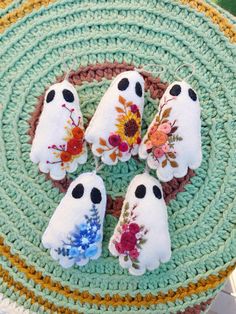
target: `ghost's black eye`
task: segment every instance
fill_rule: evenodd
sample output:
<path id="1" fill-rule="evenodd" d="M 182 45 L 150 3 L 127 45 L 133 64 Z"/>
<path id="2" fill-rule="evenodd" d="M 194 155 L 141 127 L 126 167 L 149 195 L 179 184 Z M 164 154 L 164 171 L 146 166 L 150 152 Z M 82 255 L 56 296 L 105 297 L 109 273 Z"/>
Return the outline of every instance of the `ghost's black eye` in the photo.
<path id="1" fill-rule="evenodd" d="M 65 101 L 69 102 L 73 102 L 74 101 L 74 97 L 73 93 L 69 90 L 68 89 L 64 89 L 62 92 L 63 94 L 63 98 L 64 96 Z"/>
<path id="2" fill-rule="evenodd" d="M 82 197 L 84 193 L 84 188 L 83 184 L 80 183 L 76 185 L 72 192 L 72 194 L 73 198 L 78 199 Z"/>
<path id="3" fill-rule="evenodd" d="M 142 97 L 142 95 L 143 93 L 141 84 L 138 82 L 137 82 L 135 86 L 135 91 L 137 95 L 137 96 Z"/>
<path id="4" fill-rule="evenodd" d="M 55 96 L 55 90 L 51 90 L 47 95 L 46 100 L 47 103 L 51 102 L 53 100 Z"/>
<path id="5" fill-rule="evenodd" d="M 90 195 L 92 203 L 95 204 L 99 204 L 101 202 L 102 198 L 102 196 L 100 190 L 96 188 L 93 188 Z"/>
<path id="6" fill-rule="evenodd" d="M 161 199 L 162 198 L 162 194 L 160 188 L 156 185 L 154 185 L 153 188 L 153 192 L 156 198 Z"/>
<path id="7" fill-rule="evenodd" d="M 190 98 L 194 101 L 198 100 L 197 99 L 197 96 L 195 92 L 194 93 L 193 89 L 189 88 L 191 89 L 188 89 L 188 93 Z"/>
<path id="8" fill-rule="evenodd" d="M 129 85 L 129 80 L 126 78 L 124 78 L 120 80 L 118 84 L 118 89 L 121 91 L 123 91 L 127 89 Z"/>
<path id="9" fill-rule="evenodd" d="M 135 191 L 135 196 L 140 199 L 144 198 L 146 194 L 146 187 L 142 184 L 138 186 L 137 187 Z"/>
<path id="10" fill-rule="evenodd" d="M 169 92 L 170 94 L 170 95 L 174 96 L 178 96 L 181 92 L 181 86 L 177 84 L 173 85 Z"/>

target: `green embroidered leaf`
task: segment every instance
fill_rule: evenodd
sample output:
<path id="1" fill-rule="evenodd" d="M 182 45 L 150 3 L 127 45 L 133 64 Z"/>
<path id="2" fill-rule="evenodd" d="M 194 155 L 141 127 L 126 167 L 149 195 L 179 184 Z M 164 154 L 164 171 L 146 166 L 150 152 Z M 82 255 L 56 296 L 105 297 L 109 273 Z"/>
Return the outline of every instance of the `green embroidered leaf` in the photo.
<path id="1" fill-rule="evenodd" d="M 163 168 L 166 167 L 167 163 L 167 159 L 166 159 L 162 161 L 162 166 Z"/>
<path id="2" fill-rule="evenodd" d="M 124 261 L 126 261 L 127 262 L 129 258 L 128 258 L 127 254 L 125 257 L 124 255 Z"/>
<path id="3" fill-rule="evenodd" d="M 170 113 L 172 109 L 173 108 L 169 108 L 165 110 L 162 115 L 162 120 L 164 118 L 168 118 Z"/>
<path id="4" fill-rule="evenodd" d="M 160 122 L 160 117 L 158 115 L 155 120 L 157 121 L 155 122 Z"/>
<path id="5" fill-rule="evenodd" d="M 125 211 L 129 209 L 129 204 L 128 201 L 125 205 L 124 210 L 125 208 Z"/>
<path id="6" fill-rule="evenodd" d="M 170 142 L 168 143 L 173 143 L 178 141 L 182 141 L 183 139 L 183 138 L 177 135 L 173 135 L 171 136 L 170 136 L 168 140 Z"/>
<path id="7" fill-rule="evenodd" d="M 141 239 L 139 243 L 141 245 L 145 244 L 147 241 L 146 239 Z"/>
<path id="8" fill-rule="evenodd" d="M 178 163 L 175 161 L 170 161 L 170 165 L 174 168 L 178 167 Z"/>
<path id="9" fill-rule="evenodd" d="M 133 263 L 132 266 L 133 268 L 138 269 L 140 268 L 138 264 L 137 263 Z"/>

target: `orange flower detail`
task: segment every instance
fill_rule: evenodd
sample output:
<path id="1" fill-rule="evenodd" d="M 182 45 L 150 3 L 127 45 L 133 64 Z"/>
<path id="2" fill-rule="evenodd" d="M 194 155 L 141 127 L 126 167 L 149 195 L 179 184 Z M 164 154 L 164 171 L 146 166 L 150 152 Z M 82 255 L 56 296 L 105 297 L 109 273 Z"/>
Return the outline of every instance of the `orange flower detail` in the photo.
<path id="1" fill-rule="evenodd" d="M 153 145 L 157 147 L 162 145 L 166 143 L 168 139 L 168 135 L 161 131 L 158 131 L 157 129 L 157 131 L 150 135 L 150 140 Z"/>
<path id="2" fill-rule="evenodd" d="M 69 162 L 70 161 L 72 157 L 70 153 L 66 151 L 62 151 L 64 152 L 61 152 L 60 157 L 63 162 Z"/>
<path id="3" fill-rule="evenodd" d="M 72 130 L 72 133 L 74 138 L 80 140 L 82 140 L 84 136 L 84 132 L 81 128 L 77 126 L 78 127 L 74 127 Z"/>

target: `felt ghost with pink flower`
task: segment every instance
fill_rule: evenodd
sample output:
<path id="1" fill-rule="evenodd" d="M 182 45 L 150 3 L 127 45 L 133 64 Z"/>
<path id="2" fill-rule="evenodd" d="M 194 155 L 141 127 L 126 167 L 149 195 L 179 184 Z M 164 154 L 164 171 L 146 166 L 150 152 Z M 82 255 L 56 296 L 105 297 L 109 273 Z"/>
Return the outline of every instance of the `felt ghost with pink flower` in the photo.
<path id="1" fill-rule="evenodd" d="M 31 161 L 38 164 L 39 170 L 44 173 L 48 173 L 53 180 L 60 180 L 64 178 L 67 172 L 74 172 L 77 168 L 79 164 L 84 164 L 87 159 L 87 150 L 84 138 L 83 118 L 80 108 L 79 98 L 76 90 L 73 85 L 66 80 L 51 86 L 47 91 L 45 96 L 42 113 L 41 113 L 33 141 L 30 154 Z"/>
<path id="2" fill-rule="evenodd" d="M 163 198 L 163 192 L 160 184 L 158 180 L 146 173 L 142 174 L 136 175 L 130 183 L 126 194 L 119 220 L 109 243 L 109 250 L 112 255 L 119 258 L 120 266 L 128 269 L 131 274 L 136 275 L 143 275 L 147 270 L 151 271 L 159 267 L 160 263 L 167 262 L 171 256 L 171 243 L 168 228 L 168 220 L 166 204 Z"/>
<path id="3" fill-rule="evenodd" d="M 188 168 L 195 169 L 199 167 L 202 161 L 201 138 L 200 106 L 198 97 L 195 91 L 185 81 L 180 82 L 175 82 L 168 87 L 160 101 L 159 110 L 149 127 L 146 134 L 143 139 L 139 149 L 139 158 L 146 159 L 149 167 L 156 170 L 157 177 L 162 181 L 166 182 L 170 180 L 174 177 L 180 178 L 187 174 Z"/>
<path id="4" fill-rule="evenodd" d="M 141 141 L 141 125 L 144 102 L 144 81 L 142 76 L 136 71 L 127 71 L 118 75 L 113 81 L 101 100 L 93 117 L 90 122 L 85 134 L 86 141 L 91 144 L 92 151 L 94 155 L 101 158 L 103 163 L 110 165 L 115 165 L 119 160 L 124 162 L 129 160 L 132 155 L 136 155 Z"/>

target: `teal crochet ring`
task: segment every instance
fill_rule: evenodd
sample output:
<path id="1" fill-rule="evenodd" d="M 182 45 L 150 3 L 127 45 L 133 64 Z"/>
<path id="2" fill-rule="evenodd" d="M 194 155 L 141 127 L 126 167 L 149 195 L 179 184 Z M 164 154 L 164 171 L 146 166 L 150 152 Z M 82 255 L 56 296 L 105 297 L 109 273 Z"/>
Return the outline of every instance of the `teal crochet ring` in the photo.
<path id="1" fill-rule="evenodd" d="M 0 114 L 0 292 L 4 300 L 13 302 L 14 309 L 20 306 L 22 314 L 26 309 L 38 313 L 80 313 L 97 314 L 110 313 L 141 314 L 194 312 L 198 313 L 205 310 L 236 265 L 236 238 L 235 234 L 236 216 L 236 155 L 235 151 L 236 135 L 236 121 L 234 97 L 235 69 L 235 32 L 232 27 L 236 19 L 207 1 L 148 1 L 138 0 L 104 1 L 44 0 L 36 5 L 33 0 L 13 2 L 0 11 L 1 22 L 0 27 L 0 102 L 2 106 Z M 139 277 L 131 276 L 108 251 L 108 243 L 117 223 L 126 189 L 133 176 L 143 172 L 146 163 L 133 156 L 128 162 L 102 168 L 100 174 L 104 181 L 108 197 L 107 210 L 105 220 L 102 256 L 82 267 L 74 266 L 66 270 L 50 257 L 49 252 L 41 245 L 41 238 L 55 209 L 64 195 L 70 182 L 80 174 L 94 169 L 93 156 L 88 148 L 88 162 L 61 181 L 54 181 L 38 171 L 38 167 L 29 160 L 32 141 L 41 112 L 44 94 L 50 85 L 62 80 L 65 75 L 64 61 L 71 70 L 69 79 L 78 91 L 85 129 L 100 100 L 113 79 L 121 72 L 155 63 L 163 65 L 166 70 L 158 77 L 144 72 L 145 88 L 145 104 L 142 128 L 142 137 L 156 114 L 160 99 L 169 84 L 176 80 L 175 69 L 185 63 L 194 64 L 196 71 L 187 81 L 198 94 L 201 106 L 201 130 L 203 159 L 200 168 L 188 172 L 185 178 L 172 180 L 162 185 L 168 211 L 172 254 L 171 260 L 153 271 Z M 188 75 L 187 69 L 182 69 L 181 77 Z"/>

